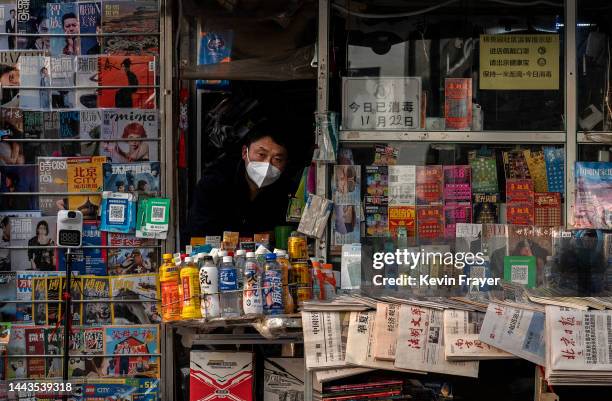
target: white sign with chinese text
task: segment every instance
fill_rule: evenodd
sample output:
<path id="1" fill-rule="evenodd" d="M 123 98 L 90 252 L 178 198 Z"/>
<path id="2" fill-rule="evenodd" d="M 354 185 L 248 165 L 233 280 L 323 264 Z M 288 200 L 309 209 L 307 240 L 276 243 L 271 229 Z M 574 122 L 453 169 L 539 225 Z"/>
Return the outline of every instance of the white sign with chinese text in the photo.
<path id="1" fill-rule="evenodd" d="M 346 130 L 392 130 L 399 131 L 420 129 L 421 77 L 350 77 L 343 79 L 343 103 L 342 128 Z"/>

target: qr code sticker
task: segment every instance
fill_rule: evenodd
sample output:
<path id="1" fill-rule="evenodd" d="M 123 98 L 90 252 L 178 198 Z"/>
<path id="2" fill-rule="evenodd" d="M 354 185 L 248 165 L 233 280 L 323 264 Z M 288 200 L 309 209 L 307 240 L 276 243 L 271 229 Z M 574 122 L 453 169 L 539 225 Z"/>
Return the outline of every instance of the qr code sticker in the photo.
<path id="1" fill-rule="evenodd" d="M 124 222 L 125 218 L 125 206 L 120 204 L 110 204 L 109 207 L 108 221 L 112 223 L 120 223 Z"/>
<path id="2" fill-rule="evenodd" d="M 514 265 L 513 267 L 512 265 L 511 276 L 511 282 L 512 282 L 525 285 L 528 284 L 528 265 Z"/>
<path id="3" fill-rule="evenodd" d="M 151 222 L 156 223 L 161 223 L 165 221 L 166 206 L 152 206 L 151 221 Z"/>

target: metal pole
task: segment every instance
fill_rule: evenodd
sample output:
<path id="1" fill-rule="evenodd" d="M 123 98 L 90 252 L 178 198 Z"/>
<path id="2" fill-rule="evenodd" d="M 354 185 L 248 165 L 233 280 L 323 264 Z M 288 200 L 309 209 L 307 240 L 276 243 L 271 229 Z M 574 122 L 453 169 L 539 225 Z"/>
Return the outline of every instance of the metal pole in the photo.
<path id="1" fill-rule="evenodd" d="M 576 74 L 577 69 L 576 48 L 576 0 L 566 0 L 565 5 L 565 64 L 566 68 L 565 81 L 565 106 L 566 116 L 565 179 L 565 226 L 571 229 L 574 225 L 575 190 L 574 177 L 574 166 L 577 155 L 577 97 Z"/>
<path id="2" fill-rule="evenodd" d="M 68 374 L 69 367 L 70 349 L 71 321 L 72 317 L 71 308 L 71 299 L 72 257 L 71 248 L 67 248 L 66 253 L 66 289 L 63 295 L 64 299 L 64 313 L 63 348 L 64 350 L 62 375 L 64 383 L 67 383 L 69 379 Z M 68 401 L 68 392 L 64 392 L 62 396 L 64 401 Z"/>

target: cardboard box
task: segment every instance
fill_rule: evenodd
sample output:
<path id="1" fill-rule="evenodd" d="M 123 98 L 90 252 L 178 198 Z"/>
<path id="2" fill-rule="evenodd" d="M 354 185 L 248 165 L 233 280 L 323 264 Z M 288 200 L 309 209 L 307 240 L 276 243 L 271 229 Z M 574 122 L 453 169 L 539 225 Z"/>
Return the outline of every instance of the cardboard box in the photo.
<path id="1" fill-rule="evenodd" d="M 264 361 L 264 401 L 304 401 L 304 387 L 305 367 L 303 358 L 266 358 Z"/>
<path id="2" fill-rule="evenodd" d="M 192 351 L 190 357 L 190 401 L 209 401 L 220 400 L 253 401 L 253 354 L 244 352 L 224 352 Z"/>

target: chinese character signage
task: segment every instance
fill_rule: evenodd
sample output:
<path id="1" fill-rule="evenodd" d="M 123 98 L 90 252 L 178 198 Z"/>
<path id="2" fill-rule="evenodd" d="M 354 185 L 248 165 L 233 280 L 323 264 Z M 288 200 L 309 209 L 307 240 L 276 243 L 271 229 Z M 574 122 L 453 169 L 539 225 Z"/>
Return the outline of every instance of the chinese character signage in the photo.
<path id="1" fill-rule="evenodd" d="M 560 51 L 559 36 L 555 34 L 514 35 L 480 35 L 480 89 L 489 90 L 559 90 L 559 63 Z"/>
<path id="2" fill-rule="evenodd" d="M 391 130 L 402 131 L 420 129 L 421 78 L 417 77 L 391 78 L 361 77 L 352 77 L 343 79 L 343 129 L 354 130 Z"/>

